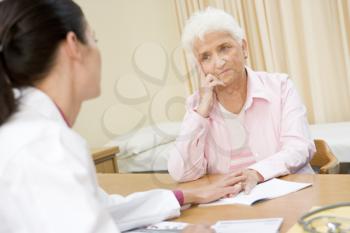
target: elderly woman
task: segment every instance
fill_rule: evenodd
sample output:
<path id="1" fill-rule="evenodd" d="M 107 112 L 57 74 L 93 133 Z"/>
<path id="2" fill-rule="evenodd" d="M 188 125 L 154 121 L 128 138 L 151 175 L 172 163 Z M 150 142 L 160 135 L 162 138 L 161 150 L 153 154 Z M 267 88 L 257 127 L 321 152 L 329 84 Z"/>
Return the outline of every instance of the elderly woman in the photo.
<path id="1" fill-rule="evenodd" d="M 240 186 L 235 184 L 241 179 L 235 176 L 225 177 L 209 186 L 192 190 L 180 190 L 174 191 L 161 189 L 132 194 L 125 197 L 118 195 L 109 196 L 98 187 L 94 167 L 86 142 L 71 129 L 79 112 L 82 102 L 98 96 L 100 92 L 101 66 L 100 54 L 94 35 L 79 6 L 71 0 L 5 0 L 0 2 L 0 155 L 0 232 L 83 232 L 118 232 L 175 217 L 180 214 L 180 205 L 188 203 L 200 203 L 209 202 L 227 195 L 237 194 Z M 184 232 L 213 232 L 210 228 L 202 226 L 191 226 Z"/>
<path id="2" fill-rule="evenodd" d="M 258 183 L 276 177 L 294 173 L 314 173 L 309 162 L 315 150 L 313 141 L 310 137 L 306 115 L 306 110 L 294 86 L 286 74 L 259 72 L 254 71 L 245 65 L 248 56 L 247 43 L 243 36 L 242 30 L 232 16 L 218 9 L 210 8 L 195 14 L 187 21 L 182 37 L 183 43 L 200 74 L 201 89 L 188 98 L 186 114 L 184 118 L 181 131 L 176 143 L 176 147 L 171 153 L 168 162 L 168 171 L 176 181 L 189 181 L 197 179 L 208 173 L 229 173 L 243 177 L 242 187 L 247 193 Z"/>

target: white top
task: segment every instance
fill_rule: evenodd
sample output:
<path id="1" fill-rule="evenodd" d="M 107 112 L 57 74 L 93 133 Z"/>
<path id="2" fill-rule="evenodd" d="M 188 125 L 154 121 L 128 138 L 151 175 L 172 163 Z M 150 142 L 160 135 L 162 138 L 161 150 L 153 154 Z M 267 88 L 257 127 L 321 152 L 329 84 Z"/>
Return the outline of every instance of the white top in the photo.
<path id="1" fill-rule="evenodd" d="M 53 232 L 62 233 L 109 232 L 113 233 L 144 225 L 161 221 L 167 218 L 179 216 L 180 212 L 180 207 L 177 200 L 172 192 L 168 190 L 155 190 L 141 193 L 137 193 L 124 197 L 117 195 L 109 196 L 98 187 L 94 166 L 85 141 L 77 134 L 67 126 L 55 105 L 47 95 L 33 87 L 22 90 L 21 104 L 18 112 L 11 117 L 9 121 L 0 127 L 0 233 L 18 232 L 23 233 Z"/>
<path id="2" fill-rule="evenodd" d="M 219 107 L 224 119 L 225 123 L 228 127 L 227 127 L 232 140 L 232 148 L 236 150 L 243 148 L 247 143 L 246 142 L 247 135 L 244 126 L 244 122 L 245 112 L 244 106 L 239 114 L 235 114 L 229 111 L 223 106 L 219 103 Z"/>
<path id="3" fill-rule="evenodd" d="M 219 103 L 219 107 L 221 112 L 223 116 L 224 121 L 227 126 L 227 129 L 230 136 L 230 140 L 232 148 L 230 166 L 230 171 L 236 171 L 242 169 L 243 166 L 247 166 L 252 164 L 256 162 L 256 157 L 249 147 L 248 142 L 248 137 L 247 132 L 244 126 L 245 111 L 245 107 L 243 106 L 241 111 L 239 114 L 235 114 L 229 111 L 223 106 Z"/>

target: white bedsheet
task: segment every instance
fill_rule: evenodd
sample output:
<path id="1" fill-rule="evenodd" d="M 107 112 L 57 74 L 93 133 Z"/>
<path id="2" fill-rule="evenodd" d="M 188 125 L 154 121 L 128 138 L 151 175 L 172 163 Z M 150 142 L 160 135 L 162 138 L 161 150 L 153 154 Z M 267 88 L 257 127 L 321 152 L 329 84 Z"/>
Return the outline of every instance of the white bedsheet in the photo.
<path id="1" fill-rule="evenodd" d="M 108 142 L 105 146 L 118 146 L 120 151 L 117 156 L 118 162 L 118 167 L 120 172 L 134 172 L 157 171 L 167 171 L 167 163 L 169 152 L 173 146 L 181 126 L 181 122 L 164 122 L 138 129 L 129 133 L 116 138 Z"/>
<path id="2" fill-rule="evenodd" d="M 336 123 L 318 124 L 310 125 L 311 133 L 314 139 L 321 139 L 325 140 L 330 147 L 335 156 L 338 158 L 339 162 L 350 162 L 350 122 L 338 122 Z"/>
<path id="3" fill-rule="evenodd" d="M 161 171 L 167 171 L 167 163 L 169 155 L 169 152 L 174 145 L 174 141 L 169 143 L 160 145 L 149 150 L 136 154 L 131 155 L 124 157 L 118 158 L 118 166 L 119 172 L 123 173 L 136 172 Z"/>

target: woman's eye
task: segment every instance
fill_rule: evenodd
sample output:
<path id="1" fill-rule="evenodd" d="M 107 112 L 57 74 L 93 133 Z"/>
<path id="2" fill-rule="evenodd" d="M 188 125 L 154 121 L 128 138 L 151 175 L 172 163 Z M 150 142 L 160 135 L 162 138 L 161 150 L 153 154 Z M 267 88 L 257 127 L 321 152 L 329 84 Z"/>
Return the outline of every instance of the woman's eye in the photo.
<path id="1" fill-rule="evenodd" d="M 231 48 L 229 47 L 231 46 L 224 45 L 226 46 L 223 46 L 221 50 L 224 51 L 225 51 Z"/>
<path id="2" fill-rule="evenodd" d="M 209 56 L 204 56 L 200 59 L 203 61 L 208 61 L 209 60 Z"/>

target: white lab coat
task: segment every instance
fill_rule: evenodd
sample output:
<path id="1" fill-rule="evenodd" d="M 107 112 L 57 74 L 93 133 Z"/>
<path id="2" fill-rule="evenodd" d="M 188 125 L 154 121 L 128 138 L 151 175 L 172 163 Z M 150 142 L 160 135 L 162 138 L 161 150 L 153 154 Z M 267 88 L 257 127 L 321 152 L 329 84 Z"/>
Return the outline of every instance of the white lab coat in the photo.
<path id="1" fill-rule="evenodd" d="M 0 127 L 0 233 L 53 233 L 80 233 L 117 232 L 148 224 L 157 222 L 180 215 L 180 207 L 177 200 L 172 192 L 168 190 L 156 190 L 134 194 L 124 197 L 117 195 L 108 195 L 99 188 L 97 183 L 94 166 L 85 141 L 76 133 L 67 126 L 55 105 L 47 95 L 34 88 L 26 88 L 21 91 L 20 106 L 19 111 L 11 117 L 9 121 Z"/>

